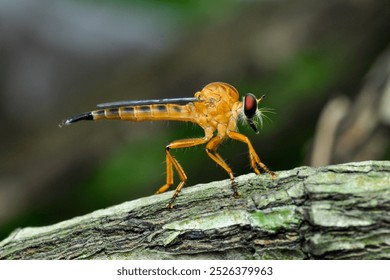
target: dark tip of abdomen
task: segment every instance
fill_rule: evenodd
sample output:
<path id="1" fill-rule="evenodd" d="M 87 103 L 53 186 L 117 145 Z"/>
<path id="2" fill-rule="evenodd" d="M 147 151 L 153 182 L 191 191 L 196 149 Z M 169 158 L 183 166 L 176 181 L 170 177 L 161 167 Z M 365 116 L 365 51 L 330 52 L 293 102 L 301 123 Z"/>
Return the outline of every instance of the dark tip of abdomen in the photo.
<path id="1" fill-rule="evenodd" d="M 72 124 L 72 123 L 77 122 L 83 120 L 92 120 L 94 119 L 92 113 L 93 112 L 88 112 L 75 116 L 71 117 L 62 121 L 59 125 L 59 127 L 60 127 Z"/>

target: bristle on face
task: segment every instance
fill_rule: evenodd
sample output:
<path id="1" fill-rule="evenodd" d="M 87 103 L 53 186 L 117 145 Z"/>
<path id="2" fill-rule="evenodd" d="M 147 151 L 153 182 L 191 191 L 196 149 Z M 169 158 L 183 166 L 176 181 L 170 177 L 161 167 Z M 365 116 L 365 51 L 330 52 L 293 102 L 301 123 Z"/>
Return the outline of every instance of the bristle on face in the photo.
<path id="1" fill-rule="evenodd" d="M 94 119 L 92 113 L 93 112 L 88 112 L 72 117 L 71 117 L 62 121 L 59 125 L 59 127 L 61 127 L 69 125 L 75 122 L 77 122 L 83 120 L 92 120 Z"/>

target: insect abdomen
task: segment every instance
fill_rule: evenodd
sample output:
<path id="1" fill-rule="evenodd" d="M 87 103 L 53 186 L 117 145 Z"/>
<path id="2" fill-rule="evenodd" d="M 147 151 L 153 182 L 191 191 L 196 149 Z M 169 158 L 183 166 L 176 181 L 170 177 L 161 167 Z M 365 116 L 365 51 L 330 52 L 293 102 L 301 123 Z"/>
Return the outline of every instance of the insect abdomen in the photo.
<path id="1" fill-rule="evenodd" d="M 185 105 L 169 104 L 157 104 L 133 106 L 126 106 L 115 108 L 106 108 L 84 113 L 67 119 L 60 123 L 59 127 L 83 120 L 117 119 L 131 121 L 144 121 L 165 120 L 186 121 L 195 122 L 195 118 L 193 115 L 193 104 L 191 103 Z"/>
<path id="2" fill-rule="evenodd" d="M 118 119 L 132 121 L 142 121 L 165 120 L 192 121 L 191 111 L 187 105 L 165 104 L 153 104 L 151 105 L 127 106 L 116 108 L 110 108 L 93 111 L 92 114 L 94 120 L 105 119 Z"/>

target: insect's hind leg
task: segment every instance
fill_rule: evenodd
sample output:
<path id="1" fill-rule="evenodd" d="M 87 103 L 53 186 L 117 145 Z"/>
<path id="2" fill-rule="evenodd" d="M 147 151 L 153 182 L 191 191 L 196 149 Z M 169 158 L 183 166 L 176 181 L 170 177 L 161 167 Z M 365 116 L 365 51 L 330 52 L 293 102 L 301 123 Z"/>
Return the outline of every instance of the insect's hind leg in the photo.
<path id="1" fill-rule="evenodd" d="M 173 174 L 172 163 L 171 157 L 169 157 L 167 151 L 166 154 L 166 184 L 161 187 L 157 190 L 156 194 L 158 194 L 166 192 L 173 183 L 174 182 L 173 178 Z"/>
<path id="2" fill-rule="evenodd" d="M 171 155 L 170 151 L 171 149 L 182 148 L 190 147 L 203 144 L 207 142 L 210 137 L 205 137 L 201 138 L 195 138 L 176 140 L 172 142 L 166 146 L 166 161 L 167 171 L 166 184 L 161 187 L 156 193 L 162 193 L 168 190 L 173 183 L 173 167 L 175 168 L 178 174 L 180 181 L 168 205 L 168 208 L 173 208 L 173 204 L 175 200 L 179 194 L 185 183 L 187 179 L 187 177 L 182 167 L 176 159 Z"/>
<path id="3" fill-rule="evenodd" d="M 240 195 L 238 191 L 237 190 L 237 185 L 234 179 L 234 177 L 233 173 L 231 169 L 219 154 L 217 150 L 222 140 L 222 138 L 218 136 L 216 136 L 213 138 L 207 143 L 206 148 L 207 155 L 220 166 L 228 173 L 231 181 L 231 186 L 233 193 L 235 197 L 239 197 Z"/>

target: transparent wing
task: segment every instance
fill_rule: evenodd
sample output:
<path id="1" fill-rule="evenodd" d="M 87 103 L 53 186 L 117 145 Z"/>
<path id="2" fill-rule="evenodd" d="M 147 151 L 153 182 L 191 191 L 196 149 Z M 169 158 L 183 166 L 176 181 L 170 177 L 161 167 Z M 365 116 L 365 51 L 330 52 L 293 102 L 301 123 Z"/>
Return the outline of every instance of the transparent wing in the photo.
<path id="1" fill-rule="evenodd" d="M 186 98 L 173 98 L 157 99 L 145 100 L 131 101 L 133 100 L 121 101 L 113 102 L 98 104 L 97 107 L 100 108 L 110 108 L 128 106 L 150 105 L 155 104 L 175 104 L 182 105 L 187 104 L 191 102 L 198 102 L 203 101 L 193 97 L 190 97 Z"/>

